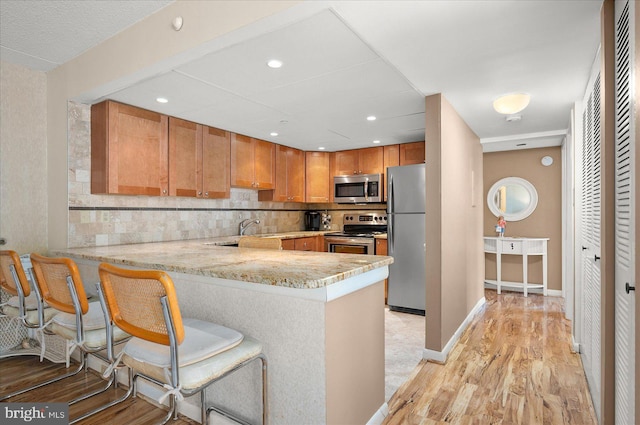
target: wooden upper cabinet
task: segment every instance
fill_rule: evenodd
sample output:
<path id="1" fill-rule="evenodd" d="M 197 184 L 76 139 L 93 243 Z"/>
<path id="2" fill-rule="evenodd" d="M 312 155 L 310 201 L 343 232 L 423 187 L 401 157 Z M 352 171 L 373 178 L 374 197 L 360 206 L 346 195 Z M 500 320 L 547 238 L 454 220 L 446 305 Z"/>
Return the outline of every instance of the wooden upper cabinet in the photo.
<path id="1" fill-rule="evenodd" d="M 202 160 L 201 156 L 202 136 L 202 125 L 176 118 L 170 116 L 169 121 L 169 194 L 172 196 L 178 196 L 197 197 L 199 188 L 201 191 L 201 182 Z"/>
<path id="2" fill-rule="evenodd" d="M 232 133 L 231 138 L 231 186 L 258 189 L 275 189 L 275 144 L 246 136 Z"/>
<path id="3" fill-rule="evenodd" d="M 382 146 L 373 148 L 355 149 L 356 150 L 339 151 L 334 153 L 334 163 L 333 165 L 334 175 L 372 174 L 383 173 L 383 162 L 384 155 Z"/>
<path id="4" fill-rule="evenodd" d="M 334 175 L 349 175 L 358 174 L 359 168 L 359 155 L 358 150 L 348 150 L 344 151 L 333 152 L 334 161 L 334 165 L 333 169 Z"/>
<path id="5" fill-rule="evenodd" d="M 322 203 L 330 201 L 331 180 L 329 154 L 328 152 L 305 152 L 306 182 L 305 201 L 310 203 L 314 202 Z"/>
<path id="6" fill-rule="evenodd" d="M 305 176 L 305 160 L 304 151 L 280 145 L 276 145 L 276 158 L 275 187 L 275 191 L 261 191 L 259 195 L 259 200 L 263 201 L 296 202 L 304 202 Z"/>
<path id="7" fill-rule="evenodd" d="M 420 142 L 406 143 L 400 145 L 400 165 L 407 165 L 425 163 L 425 141 Z"/>
<path id="8" fill-rule="evenodd" d="M 169 195 L 168 116 L 111 101 L 104 101 L 91 107 L 91 193 L 98 194 L 161 195 Z"/>
<path id="9" fill-rule="evenodd" d="M 183 196 L 203 198 L 230 198 L 230 177 L 229 173 L 230 157 L 230 137 L 228 132 L 218 129 L 171 117 L 169 121 L 169 191 L 171 196 Z"/>
<path id="10" fill-rule="evenodd" d="M 255 143 L 255 151 L 254 155 L 255 165 L 255 187 L 259 189 L 275 189 L 275 149 L 276 145 L 272 143 L 258 139 L 254 139 Z"/>
<path id="11" fill-rule="evenodd" d="M 202 151 L 201 155 L 202 159 L 202 185 L 199 190 L 202 194 L 202 198 L 230 198 L 230 132 L 216 128 L 204 126 L 203 128 Z"/>
<path id="12" fill-rule="evenodd" d="M 383 151 L 383 147 L 374 147 L 372 148 L 358 149 L 359 155 L 359 174 L 382 174 L 384 171 L 383 160 L 384 156 Z"/>
<path id="13" fill-rule="evenodd" d="M 287 196 L 289 201 L 296 202 L 304 202 L 305 198 L 305 154 L 302 150 L 291 148 L 286 148 L 287 154 Z"/>
<path id="14" fill-rule="evenodd" d="M 400 157 L 400 145 L 389 145 L 383 147 L 383 159 L 385 174 L 386 172 L 386 168 L 400 165 L 399 157 Z"/>

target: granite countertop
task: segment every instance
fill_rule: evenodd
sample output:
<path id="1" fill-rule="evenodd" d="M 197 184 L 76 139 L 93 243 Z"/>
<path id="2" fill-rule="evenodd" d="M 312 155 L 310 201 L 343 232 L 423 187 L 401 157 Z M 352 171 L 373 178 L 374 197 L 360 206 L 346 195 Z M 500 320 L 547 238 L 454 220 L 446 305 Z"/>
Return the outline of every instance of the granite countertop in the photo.
<path id="1" fill-rule="evenodd" d="M 118 265 L 142 267 L 224 279 L 303 289 L 313 289 L 327 286 L 356 275 L 391 264 L 393 257 L 382 256 L 298 251 L 243 248 L 224 246 L 236 243 L 240 236 L 230 236 L 205 239 L 96 247 L 59 249 L 50 251 L 52 255 L 112 263 Z M 328 232 L 291 232 L 282 234 L 256 235 L 260 236 L 290 238 L 312 236 Z"/>

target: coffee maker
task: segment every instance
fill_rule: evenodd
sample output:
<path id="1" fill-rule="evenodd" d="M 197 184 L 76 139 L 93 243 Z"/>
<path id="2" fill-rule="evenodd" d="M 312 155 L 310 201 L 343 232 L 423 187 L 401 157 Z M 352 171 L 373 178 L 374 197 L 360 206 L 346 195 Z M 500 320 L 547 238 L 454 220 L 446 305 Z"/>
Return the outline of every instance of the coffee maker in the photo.
<path id="1" fill-rule="evenodd" d="M 317 211 L 305 211 L 305 230 L 310 231 L 316 231 L 320 230 L 321 224 L 321 213 Z"/>

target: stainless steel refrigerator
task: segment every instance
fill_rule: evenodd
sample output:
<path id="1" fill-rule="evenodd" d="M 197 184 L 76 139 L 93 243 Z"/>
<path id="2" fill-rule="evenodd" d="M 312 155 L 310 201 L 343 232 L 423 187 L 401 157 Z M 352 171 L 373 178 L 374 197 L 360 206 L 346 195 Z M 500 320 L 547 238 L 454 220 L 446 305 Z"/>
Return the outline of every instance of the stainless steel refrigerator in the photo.
<path id="1" fill-rule="evenodd" d="M 426 253 L 425 230 L 426 191 L 425 182 L 425 164 L 391 167 L 387 169 L 388 201 L 387 205 L 388 227 L 388 251 L 390 256 L 394 257 L 394 263 L 389 266 L 388 291 L 388 305 L 391 310 L 407 312 L 424 315 L 426 300 Z"/>

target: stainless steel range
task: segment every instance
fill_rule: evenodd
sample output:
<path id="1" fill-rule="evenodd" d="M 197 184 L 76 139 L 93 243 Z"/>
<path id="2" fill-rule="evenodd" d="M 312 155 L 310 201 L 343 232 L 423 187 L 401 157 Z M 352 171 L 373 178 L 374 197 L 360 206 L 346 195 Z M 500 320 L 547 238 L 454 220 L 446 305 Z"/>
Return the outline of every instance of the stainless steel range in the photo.
<path id="1" fill-rule="evenodd" d="M 364 214 L 348 214 L 343 217 L 343 233 L 331 233 L 325 235 L 325 248 L 327 252 L 375 255 L 375 241 L 374 236 L 377 234 L 382 234 L 387 232 L 387 215 L 384 213 L 368 213 Z"/>

